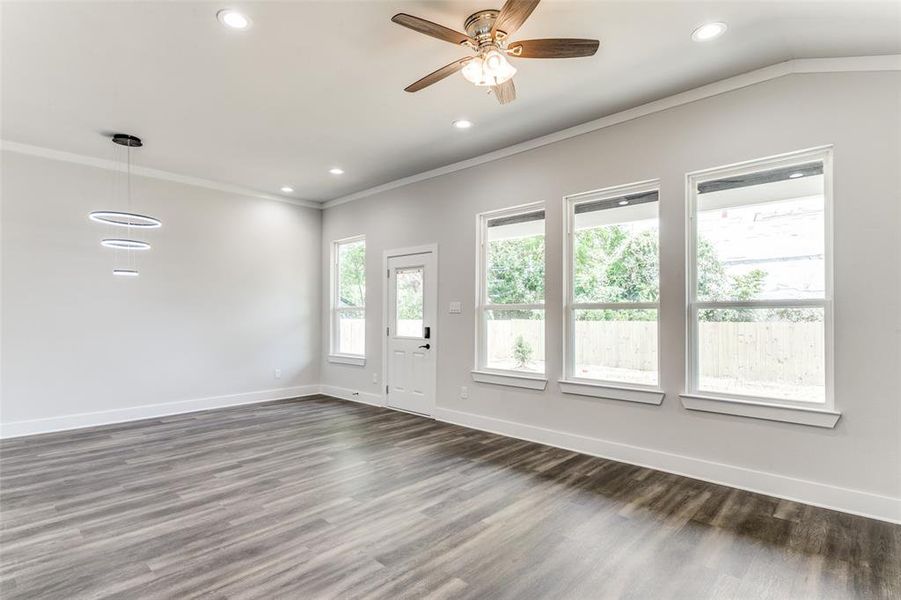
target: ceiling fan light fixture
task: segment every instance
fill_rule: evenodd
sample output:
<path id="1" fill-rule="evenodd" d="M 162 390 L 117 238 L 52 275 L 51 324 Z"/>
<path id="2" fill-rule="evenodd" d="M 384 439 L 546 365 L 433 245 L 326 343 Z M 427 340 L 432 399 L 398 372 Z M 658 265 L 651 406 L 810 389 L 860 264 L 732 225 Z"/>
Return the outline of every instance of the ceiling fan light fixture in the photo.
<path id="1" fill-rule="evenodd" d="M 515 76 L 516 70 L 498 50 L 491 50 L 484 54 L 473 58 L 462 68 L 462 73 L 465 78 L 476 86 L 494 86 L 502 84 Z"/>

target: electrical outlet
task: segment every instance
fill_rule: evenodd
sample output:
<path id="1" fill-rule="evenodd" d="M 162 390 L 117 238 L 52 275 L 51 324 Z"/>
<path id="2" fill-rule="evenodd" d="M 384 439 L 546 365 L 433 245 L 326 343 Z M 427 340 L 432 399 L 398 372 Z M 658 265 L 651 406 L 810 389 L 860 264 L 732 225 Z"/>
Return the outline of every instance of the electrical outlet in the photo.
<path id="1" fill-rule="evenodd" d="M 378 374 L 376 373 L 372 373 L 371 379 L 373 384 L 378 384 Z"/>
<path id="2" fill-rule="evenodd" d="M 275 369 L 274 370 L 274 376 L 276 379 L 280 379 L 282 374 L 281 369 L 277 368 Z"/>
<path id="3" fill-rule="evenodd" d="M 465 386 L 461 386 L 460 394 L 460 398 L 462 399 L 466 399 L 469 397 L 468 394 L 468 388 Z"/>

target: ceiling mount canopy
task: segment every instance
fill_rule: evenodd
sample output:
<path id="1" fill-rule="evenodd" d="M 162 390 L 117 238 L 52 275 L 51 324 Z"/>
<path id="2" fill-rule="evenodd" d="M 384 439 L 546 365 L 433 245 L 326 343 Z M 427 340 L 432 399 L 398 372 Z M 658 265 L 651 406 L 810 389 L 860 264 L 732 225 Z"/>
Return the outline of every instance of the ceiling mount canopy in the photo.
<path id="1" fill-rule="evenodd" d="M 476 86 L 490 87 L 501 105 L 514 101 L 517 95 L 512 79 L 517 70 L 506 58 L 572 58 L 593 56 L 597 51 L 600 41 L 591 39 L 541 39 L 510 42 L 508 37 L 516 32 L 537 7 L 539 0 L 508 0 L 500 10 L 488 9 L 479 11 L 469 16 L 464 23 L 465 34 L 421 18 L 403 13 L 396 14 L 391 20 L 395 23 L 440 40 L 466 47 L 475 52 L 474 56 L 464 57 L 433 72 L 404 89 L 408 92 L 417 92 L 461 70 L 465 78 Z"/>
<path id="2" fill-rule="evenodd" d="M 112 141 L 117 144 L 128 147 L 142 147 L 143 143 L 141 139 L 135 136 L 130 135 L 126 134 L 119 133 L 112 135 Z"/>

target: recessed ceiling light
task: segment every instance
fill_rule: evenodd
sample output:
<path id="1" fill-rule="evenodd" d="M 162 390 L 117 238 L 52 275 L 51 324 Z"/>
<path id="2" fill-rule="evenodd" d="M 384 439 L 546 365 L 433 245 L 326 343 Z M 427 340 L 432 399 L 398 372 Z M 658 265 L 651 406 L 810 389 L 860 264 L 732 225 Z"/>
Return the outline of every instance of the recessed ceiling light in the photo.
<path id="1" fill-rule="evenodd" d="M 294 192 L 294 188 L 289 186 L 283 186 L 280 188 L 282 192 L 286 193 L 290 193 Z"/>
<path id="2" fill-rule="evenodd" d="M 692 40 L 699 42 L 710 41 L 719 37 L 727 30 L 727 25 L 722 22 L 715 22 L 702 25 L 694 30 L 691 35 Z"/>
<path id="3" fill-rule="evenodd" d="M 221 23 L 230 28 L 239 30 L 243 30 L 248 28 L 250 24 L 250 19 L 244 15 L 234 10 L 228 9 L 222 9 L 217 14 L 217 18 Z"/>
<path id="4" fill-rule="evenodd" d="M 136 277 L 140 274 L 137 270 L 129 269 L 113 269 L 112 273 L 116 276 L 131 277 Z"/>
<path id="5" fill-rule="evenodd" d="M 471 121 L 464 119 L 458 119 L 460 120 L 455 120 L 452 124 L 455 128 L 460 129 L 467 129 L 473 126 L 473 124 Z"/>
<path id="6" fill-rule="evenodd" d="M 624 206 L 629 204 L 629 201 L 627 200 L 622 200 L 617 203 L 621 206 Z"/>
<path id="7" fill-rule="evenodd" d="M 338 167 L 334 167 L 329 170 L 329 174 L 330 173 L 334 175 L 339 175 L 344 174 L 344 170 Z"/>
<path id="8" fill-rule="evenodd" d="M 804 175 L 803 173 L 799 172 L 794 172 L 796 173 L 791 173 L 789 176 L 789 178 L 793 179 L 803 177 Z"/>

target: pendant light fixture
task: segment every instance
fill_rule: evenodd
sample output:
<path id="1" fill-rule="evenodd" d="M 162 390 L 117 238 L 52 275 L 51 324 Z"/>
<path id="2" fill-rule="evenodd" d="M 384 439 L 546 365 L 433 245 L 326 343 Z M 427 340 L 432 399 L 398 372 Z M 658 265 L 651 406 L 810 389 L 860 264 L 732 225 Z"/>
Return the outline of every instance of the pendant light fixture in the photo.
<path id="1" fill-rule="evenodd" d="M 131 212 L 131 149 L 144 146 L 141 139 L 135 136 L 119 133 L 112 136 L 112 142 L 126 148 L 126 211 L 94 211 L 89 214 L 89 218 L 94 221 L 112 226 L 126 228 L 126 233 L 130 234 L 132 228 L 139 229 L 152 229 L 161 227 L 161 221 L 154 217 Z M 150 244 L 141 240 L 132 239 L 129 234 L 123 237 L 109 237 L 101 240 L 101 245 L 116 250 L 115 259 L 118 264 L 119 250 L 125 251 L 126 267 L 116 264 L 113 270 L 113 275 L 135 277 L 140 274 L 136 268 L 134 252 L 140 250 L 150 250 Z"/>

